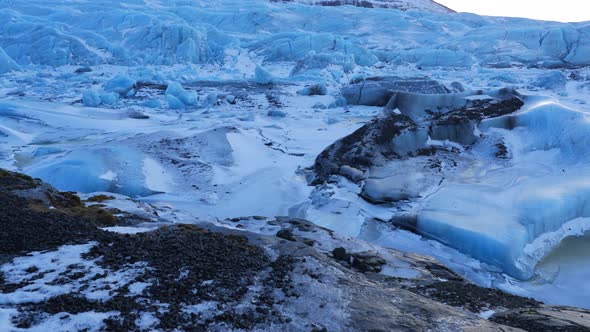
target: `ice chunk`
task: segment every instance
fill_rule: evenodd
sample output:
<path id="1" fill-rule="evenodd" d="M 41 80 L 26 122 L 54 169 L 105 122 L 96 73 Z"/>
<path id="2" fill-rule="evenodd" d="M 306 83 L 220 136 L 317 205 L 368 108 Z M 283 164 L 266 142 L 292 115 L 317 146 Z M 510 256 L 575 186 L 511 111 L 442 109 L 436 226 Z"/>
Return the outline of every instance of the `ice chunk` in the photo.
<path id="1" fill-rule="evenodd" d="M 208 107 L 211 107 L 215 105 L 217 101 L 218 95 L 216 92 L 212 92 L 214 93 L 210 93 L 205 99 L 205 102 Z"/>
<path id="2" fill-rule="evenodd" d="M 169 94 L 167 95 L 166 96 L 166 100 L 168 105 L 170 109 L 174 109 L 176 110 L 185 108 L 185 104 L 179 99 L 173 95 Z"/>
<path id="3" fill-rule="evenodd" d="M 235 104 L 236 102 L 236 97 L 233 95 L 227 95 L 225 99 L 226 99 L 226 101 L 230 104 Z"/>
<path id="4" fill-rule="evenodd" d="M 186 93 L 186 90 L 184 89 L 180 83 L 174 82 L 170 82 L 167 87 L 166 92 L 165 90 L 166 95 L 180 96 Z"/>
<path id="5" fill-rule="evenodd" d="M 520 184 L 504 188 L 492 184 L 497 178 L 484 181 L 479 185 L 465 185 L 455 184 L 446 186 L 430 199 L 418 218 L 417 226 L 420 231 L 486 262 L 502 267 L 505 272 L 516 277 L 524 279 L 530 278 L 537 261 L 524 258 L 526 246 L 544 233 L 556 231 L 563 224 L 578 217 L 590 215 L 590 211 L 585 207 L 590 189 L 589 183 L 576 180 L 562 182 L 558 178 L 546 176 L 536 181 L 531 179 L 524 181 Z M 521 195 L 526 192 L 527 196 Z"/>
<path id="6" fill-rule="evenodd" d="M 96 107 L 100 105 L 101 103 L 101 98 L 100 91 L 96 89 L 88 89 L 90 90 L 86 90 L 83 94 L 83 103 L 85 106 L 92 107 Z"/>
<path id="7" fill-rule="evenodd" d="M 394 202 L 402 200 L 407 200 L 413 198 L 417 198 L 421 196 L 420 187 L 415 184 L 420 181 L 423 176 L 421 173 L 407 173 L 405 174 L 399 173 L 386 178 L 378 179 L 373 178 L 367 179 L 363 188 L 363 197 L 374 203 L 379 203 Z"/>
<path id="8" fill-rule="evenodd" d="M 106 82 L 103 87 L 106 92 L 114 92 L 119 94 L 122 96 L 126 96 L 130 91 L 134 89 L 136 81 L 130 77 L 126 75 L 119 75 Z"/>
<path id="9" fill-rule="evenodd" d="M 105 92 L 100 95 L 100 99 L 102 104 L 107 105 L 111 105 L 116 103 L 119 99 L 119 94 L 115 92 Z"/>
<path id="10" fill-rule="evenodd" d="M 160 108 L 161 106 L 161 104 L 159 100 L 153 99 L 149 99 L 151 100 L 144 100 L 141 104 L 142 106 L 150 108 Z"/>
<path id="11" fill-rule="evenodd" d="M 273 83 L 274 78 L 273 78 L 272 74 L 265 69 L 260 66 L 256 66 L 255 72 L 254 79 L 256 83 L 261 84 L 269 84 Z"/>
<path id="12" fill-rule="evenodd" d="M 437 81 L 427 78 L 404 78 L 389 76 L 382 77 L 360 78 L 354 81 L 354 84 L 347 86 L 342 89 L 342 94 L 348 104 L 354 105 L 385 106 L 396 92 L 408 92 L 426 94 L 443 94 L 448 92 L 443 85 Z"/>
<path id="13" fill-rule="evenodd" d="M 169 83 L 165 93 L 167 98 L 168 104 L 173 104 L 176 106 L 180 106 L 176 103 L 176 99 L 185 105 L 177 108 L 184 108 L 184 106 L 192 106 L 198 104 L 198 98 L 196 94 L 188 91 L 184 89 L 180 83 L 176 82 Z M 168 98 L 172 96 L 174 98 Z"/>

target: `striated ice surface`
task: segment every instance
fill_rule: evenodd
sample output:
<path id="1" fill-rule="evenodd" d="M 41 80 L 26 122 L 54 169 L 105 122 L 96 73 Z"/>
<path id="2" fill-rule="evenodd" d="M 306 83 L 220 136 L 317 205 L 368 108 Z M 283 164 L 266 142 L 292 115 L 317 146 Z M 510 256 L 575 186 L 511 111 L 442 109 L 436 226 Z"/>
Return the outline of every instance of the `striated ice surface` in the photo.
<path id="1" fill-rule="evenodd" d="M 237 0 L 183 2 L 105 1 L 100 4 L 88 1 L 79 1 L 74 8 L 61 1 L 44 1 L 34 0 L 25 2 L 9 1 L 0 4 L 0 46 L 10 58 L 2 55 L 3 63 L 11 58 L 21 65 L 59 66 L 68 64 L 91 65 L 108 63 L 125 64 L 219 63 L 237 60 L 234 50 L 241 49 L 256 53 L 271 62 L 304 60 L 302 66 L 320 68 L 329 62 L 349 70 L 352 65 L 371 66 L 379 62 L 412 63 L 421 67 L 469 67 L 476 65 L 503 67 L 519 64 L 554 68 L 590 65 L 590 27 L 588 23 L 566 24 L 507 18 L 491 18 L 451 13 L 437 4 L 416 6 L 431 13 L 395 10 L 408 8 L 402 4 L 393 9 L 309 6 L 291 2 L 278 4 L 262 1 L 252 1 L 247 5 Z M 240 8 L 239 14 L 233 8 Z"/>

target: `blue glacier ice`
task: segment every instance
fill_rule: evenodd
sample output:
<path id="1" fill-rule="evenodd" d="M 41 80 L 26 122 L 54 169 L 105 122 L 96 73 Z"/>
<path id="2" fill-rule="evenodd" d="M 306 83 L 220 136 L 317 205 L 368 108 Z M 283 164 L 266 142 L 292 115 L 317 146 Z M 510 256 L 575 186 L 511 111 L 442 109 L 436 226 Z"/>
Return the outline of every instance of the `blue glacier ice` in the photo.
<path id="1" fill-rule="evenodd" d="M 329 52 L 317 54 L 315 51 L 311 51 L 304 57 L 298 60 L 291 72 L 292 76 L 304 73 L 310 70 L 319 70 L 335 66 L 341 67 L 343 71 L 348 73 L 352 71 L 356 65 L 354 56 L 338 52 Z"/>
<path id="2" fill-rule="evenodd" d="M 0 74 L 4 74 L 11 71 L 19 69 L 19 66 L 6 54 L 4 50 L 0 47 Z"/>
<path id="3" fill-rule="evenodd" d="M 524 19 L 483 17 L 467 14 L 401 12 L 397 10 L 370 10 L 346 6 L 330 8 L 293 3 L 277 5 L 253 1 L 246 7 L 243 1 L 223 0 L 212 4 L 203 2 L 193 3 L 183 2 L 155 5 L 145 3 L 106 1 L 100 5 L 89 2 L 78 2 L 75 10 L 59 1 L 32 0 L 25 2 L 10 2 L 10 6 L 0 7 L 0 47 L 19 65 L 37 64 L 47 66 L 113 64 L 124 65 L 194 63 L 222 63 L 233 57 L 231 50 L 243 49 L 259 56 L 266 62 L 299 61 L 293 73 L 336 65 L 349 72 L 355 66 L 372 66 L 380 62 L 393 63 L 412 63 L 418 66 L 468 67 L 474 64 L 499 67 L 517 64 L 553 68 L 589 65 L 590 23 L 565 24 L 554 22 L 538 22 Z M 233 8 L 242 8 L 238 15 Z"/>
<path id="4" fill-rule="evenodd" d="M 272 83 L 274 79 L 271 73 L 265 69 L 258 65 L 255 69 L 254 77 L 254 81 L 259 84 L 264 84 L 264 85 Z"/>
<path id="5" fill-rule="evenodd" d="M 453 67 L 468 67 L 472 66 L 474 62 L 471 54 L 460 51 L 456 51 L 445 49 L 438 49 L 418 48 L 416 49 L 408 50 L 400 54 L 401 60 L 404 62 L 414 63 L 418 66 L 425 67 L 434 67 L 438 66 Z"/>
<path id="6" fill-rule="evenodd" d="M 101 98 L 100 91 L 97 89 L 88 89 L 90 90 L 86 90 L 83 94 L 83 103 L 85 106 L 92 107 L 96 107 L 100 105 L 102 101 L 101 102 Z"/>
<path id="7" fill-rule="evenodd" d="M 565 89 L 567 82 L 567 78 L 562 72 L 558 71 L 551 71 L 546 73 L 541 74 L 537 79 L 533 81 L 533 84 L 538 87 L 551 90 L 558 91 Z"/>
<path id="8" fill-rule="evenodd" d="M 180 99 L 175 96 L 171 94 L 167 94 L 169 95 L 166 95 L 166 101 L 170 109 L 177 110 L 184 109 L 186 106 Z"/>
<path id="9" fill-rule="evenodd" d="M 568 231 L 578 219 L 590 217 L 590 169 L 587 164 L 590 159 L 590 152 L 585 144 L 590 138 L 590 115 L 552 102 L 542 102 L 516 114 L 484 121 L 479 128 L 484 133 L 499 133 L 505 135 L 505 141 L 512 150 L 512 165 L 504 168 L 487 170 L 485 165 L 475 166 L 474 175 L 468 178 L 451 178 L 426 200 L 423 209 L 418 214 L 417 227 L 421 232 L 461 250 L 481 260 L 501 267 L 506 273 L 522 279 L 533 277 L 536 264 L 555 247 Z"/>
<path id="10" fill-rule="evenodd" d="M 111 192 L 124 194 L 132 197 L 149 195 L 155 192 L 147 187 L 144 175 L 141 171 L 145 157 L 136 151 L 125 147 L 110 147 L 108 148 L 95 148 L 71 151 L 63 156 L 57 156 L 48 161 L 30 167 L 27 172 L 35 177 L 41 178 L 61 190 L 68 191 L 76 191 L 88 193 L 95 192 Z"/>
<path id="11" fill-rule="evenodd" d="M 107 105 L 111 105 L 116 103 L 119 99 L 119 94 L 115 92 L 106 92 L 102 94 L 101 93 L 100 99 L 102 104 Z"/>
<path id="12" fill-rule="evenodd" d="M 104 83 L 103 89 L 107 92 L 114 92 L 120 94 L 121 96 L 125 96 L 135 87 L 136 81 L 130 77 L 125 75 L 119 75 Z"/>
<path id="13" fill-rule="evenodd" d="M 119 101 L 120 95 L 116 92 L 106 92 L 96 88 L 92 88 L 83 92 L 82 101 L 85 106 L 92 107 L 97 107 L 101 105 L 112 105 Z"/>
<path id="14" fill-rule="evenodd" d="M 186 106 L 195 106 L 198 102 L 198 96 L 193 92 L 188 91 L 182 87 L 181 83 L 175 82 L 170 82 L 165 92 L 168 103 L 170 107 L 176 109 L 183 108 Z M 178 100 L 182 105 L 178 104 Z"/>
<path id="15" fill-rule="evenodd" d="M 157 108 L 161 107 L 161 104 L 159 100 L 153 99 L 149 99 L 151 100 L 146 100 L 142 101 L 141 105 L 150 108 Z"/>
<path id="16" fill-rule="evenodd" d="M 215 92 L 211 92 L 213 93 L 208 94 L 205 99 L 206 106 L 209 107 L 213 106 L 217 102 L 218 94 Z"/>

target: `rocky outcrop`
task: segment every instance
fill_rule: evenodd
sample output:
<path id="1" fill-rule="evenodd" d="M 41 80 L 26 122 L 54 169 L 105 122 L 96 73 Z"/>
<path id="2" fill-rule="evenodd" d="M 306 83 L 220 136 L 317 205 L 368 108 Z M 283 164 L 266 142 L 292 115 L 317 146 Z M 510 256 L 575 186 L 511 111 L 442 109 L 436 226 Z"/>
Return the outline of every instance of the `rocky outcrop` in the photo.
<path id="1" fill-rule="evenodd" d="M 0 326 L 43 328 L 48 321 L 59 320 L 65 329 L 97 328 L 101 330 L 175 330 L 208 331 L 246 330 L 327 331 L 462 331 L 515 331 L 519 329 L 535 331 L 582 331 L 590 329 L 590 312 L 581 309 L 546 306 L 536 301 L 473 285 L 430 258 L 383 249 L 355 239 L 346 239 L 303 219 L 250 217 L 221 221 L 216 225 L 210 223 L 165 225 L 151 231 L 128 234 L 113 233 L 103 228 L 122 222 L 96 204 L 116 198 L 105 195 L 91 200 L 94 207 L 88 208 L 73 194 L 61 193 L 37 180 L 11 172 L 0 171 L 0 225 L 3 231 L 0 243 L 0 254 L 4 258 L 0 271 L 0 310 L 11 313 Z M 498 312 L 489 320 L 482 319 L 477 314 L 486 309 Z M 86 317 L 85 322 L 76 321 L 76 317 Z"/>
<path id="2" fill-rule="evenodd" d="M 328 147 L 316 158 L 314 166 L 315 175 L 311 182 L 317 184 L 327 181 L 331 175 L 342 175 L 355 182 L 366 179 L 369 169 L 394 159 L 404 159 L 416 156 L 428 156 L 447 149 L 432 144 L 428 144 L 429 140 L 453 142 L 459 146 L 470 146 L 479 139 L 477 127 L 481 121 L 513 113 L 520 109 L 524 104 L 522 95 L 512 89 L 503 89 L 486 93 L 482 91 L 448 94 L 421 94 L 395 91 L 383 88 L 388 94 L 382 96 L 389 98 L 383 113 L 351 134 L 337 141 Z"/>
<path id="3" fill-rule="evenodd" d="M 390 113 L 380 115 L 351 134 L 337 141 L 324 150 L 315 160 L 314 169 L 317 176 L 311 184 L 318 184 L 328 179 L 330 175 L 340 174 L 356 182 L 364 179 L 369 168 L 389 158 L 394 158 L 396 153 L 391 144 L 396 137 L 419 135 L 417 125 L 408 117 L 402 114 Z"/>

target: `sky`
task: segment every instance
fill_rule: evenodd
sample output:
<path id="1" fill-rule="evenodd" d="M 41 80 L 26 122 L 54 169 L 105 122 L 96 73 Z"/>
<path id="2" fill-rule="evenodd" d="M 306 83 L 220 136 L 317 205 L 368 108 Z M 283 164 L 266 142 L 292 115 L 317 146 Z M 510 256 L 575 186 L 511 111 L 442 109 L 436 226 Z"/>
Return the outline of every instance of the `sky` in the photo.
<path id="1" fill-rule="evenodd" d="M 590 21 L 590 0 L 434 0 L 458 12 L 469 12 L 481 15 L 498 16 L 523 17 L 542 20 L 548 20 L 566 22 L 571 22 Z"/>

